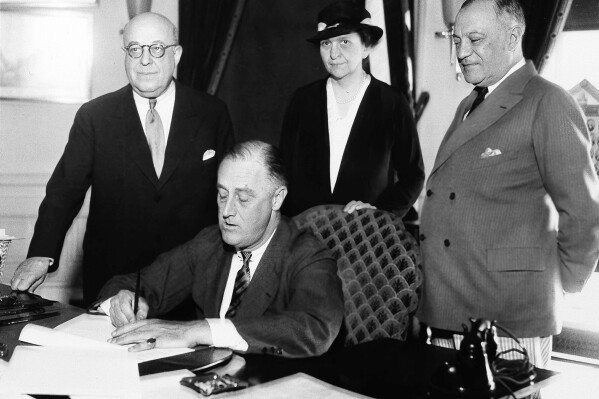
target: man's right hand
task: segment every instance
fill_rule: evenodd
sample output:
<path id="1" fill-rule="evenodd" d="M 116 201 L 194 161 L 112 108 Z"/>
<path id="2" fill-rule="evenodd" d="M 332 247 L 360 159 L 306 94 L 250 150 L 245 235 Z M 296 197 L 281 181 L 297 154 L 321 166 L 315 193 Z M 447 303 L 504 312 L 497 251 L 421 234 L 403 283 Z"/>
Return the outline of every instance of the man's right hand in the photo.
<path id="1" fill-rule="evenodd" d="M 138 320 L 142 320 L 147 318 L 149 308 L 148 304 L 144 298 L 139 297 L 138 304 L 138 310 L 136 316 L 133 311 L 135 296 L 134 292 L 127 290 L 122 290 L 110 299 L 110 316 L 112 324 L 116 327 L 119 327 Z"/>
<path id="2" fill-rule="evenodd" d="M 37 287 L 43 283 L 46 277 L 50 263 L 50 259 L 46 257 L 31 257 L 21 263 L 16 270 L 11 281 L 11 286 L 12 290 L 25 291 L 34 292 Z"/>

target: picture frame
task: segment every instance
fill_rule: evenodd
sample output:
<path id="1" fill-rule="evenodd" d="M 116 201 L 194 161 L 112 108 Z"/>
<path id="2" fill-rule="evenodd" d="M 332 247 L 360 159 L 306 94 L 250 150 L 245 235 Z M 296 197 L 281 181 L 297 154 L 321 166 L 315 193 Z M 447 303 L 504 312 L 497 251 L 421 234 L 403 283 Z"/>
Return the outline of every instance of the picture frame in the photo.
<path id="1" fill-rule="evenodd" d="M 51 8 L 66 8 L 89 7 L 97 6 L 97 0 L 0 0 L 0 10 L 13 9 L 32 7 L 38 8 L 42 7 Z"/>
<path id="2" fill-rule="evenodd" d="M 83 103 L 91 99 L 91 75 L 93 43 L 93 15 L 88 12 L 57 8 L 53 9 L 26 7 L 27 8 L 0 9 L 0 98 L 5 99 L 42 101 L 66 103 Z"/>

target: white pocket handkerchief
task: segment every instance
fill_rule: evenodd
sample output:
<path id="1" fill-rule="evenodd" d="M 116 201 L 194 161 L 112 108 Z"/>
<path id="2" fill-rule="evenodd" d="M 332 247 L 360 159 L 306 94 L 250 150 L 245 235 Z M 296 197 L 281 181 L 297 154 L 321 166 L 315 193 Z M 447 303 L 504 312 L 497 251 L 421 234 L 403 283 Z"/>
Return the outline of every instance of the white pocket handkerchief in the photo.
<path id="1" fill-rule="evenodd" d="M 484 152 L 480 155 L 481 159 L 487 158 L 499 155 L 503 154 L 502 153 L 499 149 L 492 150 L 491 148 L 486 148 Z"/>
<path id="2" fill-rule="evenodd" d="M 215 151 L 211 149 L 207 150 L 206 150 L 203 155 L 203 161 L 205 161 L 214 157 L 215 155 Z"/>

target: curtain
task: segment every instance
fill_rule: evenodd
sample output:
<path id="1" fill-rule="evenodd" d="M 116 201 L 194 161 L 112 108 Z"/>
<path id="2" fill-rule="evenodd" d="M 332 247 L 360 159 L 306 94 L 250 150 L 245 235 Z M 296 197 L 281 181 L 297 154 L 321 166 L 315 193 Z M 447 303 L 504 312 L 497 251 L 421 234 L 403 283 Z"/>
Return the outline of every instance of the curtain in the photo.
<path id="1" fill-rule="evenodd" d="M 527 27 L 523 41 L 523 47 L 524 57 L 533 61 L 539 73 L 543 66 L 544 61 L 548 59 L 558 34 L 562 31 L 572 0 L 557 0 L 553 1 L 541 0 L 522 0 L 521 4 L 524 10 Z"/>
<path id="2" fill-rule="evenodd" d="M 391 80 L 391 86 L 398 88 L 406 97 L 411 105 L 414 105 L 413 70 L 412 62 L 414 51 L 414 42 L 412 32 L 410 28 L 414 26 L 413 5 L 413 0 L 384 0 L 385 22 L 385 33 L 387 37 L 387 42 L 389 58 L 389 65 Z M 406 15 L 409 15 L 409 22 L 410 26 L 406 25 Z"/>
<path id="3" fill-rule="evenodd" d="M 208 91 L 211 95 L 215 93 L 226 63 L 240 17 L 246 0 L 179 0 L 179 41 L 184 50 L 178 68 L 177 78 L 184 84 L 201 91 Z"/>

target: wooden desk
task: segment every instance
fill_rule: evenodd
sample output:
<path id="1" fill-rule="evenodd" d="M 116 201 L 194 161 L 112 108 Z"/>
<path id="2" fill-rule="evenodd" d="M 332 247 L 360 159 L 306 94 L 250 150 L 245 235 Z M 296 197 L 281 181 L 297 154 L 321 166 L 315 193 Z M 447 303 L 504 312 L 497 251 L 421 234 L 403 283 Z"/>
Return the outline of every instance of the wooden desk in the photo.
<path id="1" fill-rule="evenodd" d="M 334 385 L 372 397 L 395 398 L 399 395 L 403 398 L 432 398 L 427 393 L 429 389 L 428 385 L 432 374 L 443 362 L 452 360 L 456 354 L 455 350 L 431 346 L 418 342 L 404 342 L 388 339 L 383 339 L 347 348 L 318 357 L 302 359 L 290 359 L 267 355 L 249 354 L 243 355 L 246 364 L 233 374 L 251 385 L 259 384 L 300 372 L 305 373 Z M 61 312 L 58 316 L 33 322 L 48 327 L 54 327 L 84 312 L 83 310 L 69 305 L 55 303 L 50 309 Z M 12 354 L 15 346 L 19 344 L 18 337 L 25 324 L 0 327 L 0 341 L 7 343 Z M 550 377 L 555 373 L 547 370 L 537 370 L 541 380 Z"/>

